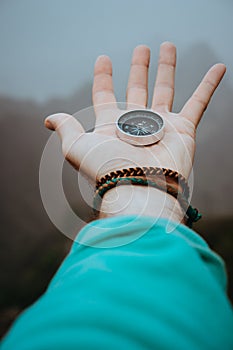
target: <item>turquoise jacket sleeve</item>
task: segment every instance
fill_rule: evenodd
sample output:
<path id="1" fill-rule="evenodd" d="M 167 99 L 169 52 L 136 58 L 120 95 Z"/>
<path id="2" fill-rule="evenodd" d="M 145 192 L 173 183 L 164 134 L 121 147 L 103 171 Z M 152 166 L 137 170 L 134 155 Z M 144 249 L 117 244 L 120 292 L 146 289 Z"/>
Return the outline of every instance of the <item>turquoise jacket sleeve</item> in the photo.
<path id="1" fill-rule="evenodd" d="M 123 216 L 122 217 L 97 220 L 85 226 L 78 235 L 68 255 L 55 275 L 43 296 L 19 316 L 0 345 L 0 350 L 34 350 L 121 349 L 176 349 L 194 350 L 233 349 L 233 315 L 231 305 L 226 295 L 226 276 L 224 264 L 221 258 L 210 249 L 204 240 L 193 231 L 182 225 L 170 225 L 166 219 L 155 220 L 149 217 Z"/>

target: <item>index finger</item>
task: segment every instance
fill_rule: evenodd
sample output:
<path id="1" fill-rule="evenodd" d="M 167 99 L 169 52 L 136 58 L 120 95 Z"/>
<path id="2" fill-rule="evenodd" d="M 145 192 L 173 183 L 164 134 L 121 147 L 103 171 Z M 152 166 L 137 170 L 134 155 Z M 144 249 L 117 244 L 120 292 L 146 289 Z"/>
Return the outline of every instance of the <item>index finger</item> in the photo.
<path id="1" fill-rule="evenodd" d="M 215 65 L 210 68 L 197 88 L 191 97 L 186 103 L 180 113 L 183 116 L 193 122 L 196 128 L 197 127 L 203 114 L 207 107 L 214 92 L 218 86 L 224 75 L 226 70 L 226 66 L 220 63 Z"/>

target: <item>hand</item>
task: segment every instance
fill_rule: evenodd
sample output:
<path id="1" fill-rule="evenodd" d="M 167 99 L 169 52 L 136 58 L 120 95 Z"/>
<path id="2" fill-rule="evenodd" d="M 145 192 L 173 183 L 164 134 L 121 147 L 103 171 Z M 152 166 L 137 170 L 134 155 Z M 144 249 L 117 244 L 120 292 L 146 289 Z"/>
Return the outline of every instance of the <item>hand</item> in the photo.
<path id="1" fill-rule="evenodd" d="M 118 108 L 113 90 L 112 73 L 112 65 L 110 59 L 106 56 L 101 56 L 97 59 L 94 70 L 93 97 L 93 102 L 96 114 L 96 127 L 92 133 L 85 133 L 80 123 L 72 116 L 65 114 L 57 114 L 49 116 L 45 121 L 45 126 L 52 130 L 56 130 L 61 138 L 63 151 L 66 158 L 75 168 L 83 172 L 90 180 L 94 181 L 109 172 L 114 170 L 132 166 L 156 166 L 169 168 L 177 171 L 187 178 L 191 171 L 195 148 L 195 132 L 201 118 L 209 103 L 211 97 L 221 80 L 227 68 L 222 64 L 216 64 L 209 70 L 194 93 L 178 114 L 172 113 L 172 107 L 174 95 L 174 87 L 176 59 L 176 48 L 172 43 L 166 42 L 161 45 L 157 74 L 151 109 L 162 115 L 165 121 L 165 135 L 159 143 L 145 147 L 137 147 L 124 142 L 117 137 L 115 131 L 115 123 L 118 117 L 123 111 Z M 145 46 L 139 46 L 134 49 L 127 90 L 127 106 L 136 105 L 143 109 L 147 106 L 148 88 L 148 70 L 150 58 L 150 50 Z"/>

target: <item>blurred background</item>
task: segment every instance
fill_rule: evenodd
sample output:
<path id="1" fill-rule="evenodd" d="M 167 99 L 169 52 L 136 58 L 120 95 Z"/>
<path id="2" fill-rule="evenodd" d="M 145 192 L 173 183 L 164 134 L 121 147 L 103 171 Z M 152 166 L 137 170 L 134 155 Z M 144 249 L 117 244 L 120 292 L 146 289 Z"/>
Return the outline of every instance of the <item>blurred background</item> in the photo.
<path id="1" fill-rule="evenodd" d="M 117 0 L 82 0 L 0 0 L 0 84 L 1 220 L 0 257 L 0 335 L 4 334 L 16 316 L 41 295 L 61 262 L 67 253 L 72 242 L 55 227 L 47 215 L 42 203 L 39 188 L 39 166 L 42 153 L 51 132 L 44 128 L 43 121 L 48 114 L 64 111 L 71 114 L 91 105 L 91 91 L 93 68 L 97 55 L 108 54 L 113 61 L 115 90 L 118 101 L 124 101 L 131 56 L 134 47 L 139 44 L 145 44 L 151 47 L 150 92 L 150 102 L 156 68 L 159 46 L 165 39 L 174 42 L 178 50 L 178 59 L 174 111 L 178 111 L 193 91 L 209 67 L 219 61 L 227 65 L 227 73 L 215 95 L 200 125 L 197 140 L 197 150 L 194 168 L 194 190 L 192 203 L 200 209 L 204 217 L 194 228 L 203 235 L 212 248 L 226 260 L 229 279 L 228 294 L 232 298 L 233 292 L 233 263 L 232 259 L 233 237 L 233 210 L 232 206 L 233 190 L 232 180 L 233 120 L 232 116 L 233 66 L 232 20 L 233 6 L 232 0 L 169 0 L 165 1 L 149 0 Z M 72 208 L 85 222 L 90 218 L 90 208 L 81 202 L 75 171 L 65 161 L 63 172 L 63 181 L 65 193 Z"/>

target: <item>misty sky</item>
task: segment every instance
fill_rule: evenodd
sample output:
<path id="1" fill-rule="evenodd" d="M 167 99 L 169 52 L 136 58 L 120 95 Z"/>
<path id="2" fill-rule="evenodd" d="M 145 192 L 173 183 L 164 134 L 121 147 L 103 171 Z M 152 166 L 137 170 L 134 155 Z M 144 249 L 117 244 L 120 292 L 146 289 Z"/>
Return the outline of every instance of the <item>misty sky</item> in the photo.
<path id="1" fill-rule="evenodd" d="M 93 65 L 97 56 L 104 53 L 111 56 L 114 67 L 114 79 L 116 90 L 122 90 L 126 83 L 131 54 L 134 46 L 143 43 L 149 45 L 152 49 L 152 60 L 156 60 L 159 44 L 166 39 L 172 41 L 177 45 L 179 57 L 192 46 L 198 43 L 208 43 L 218 59 L 226 64 L 228 68 L 227 80 L 232 81 L 233 57 L 232 23 L 233 13 L 233 0 L 169 0 L 165 1 L 149 0 L 82 0 L 0 0 L 0 95 L 26 99 L 34 99 L 40 102 L 44 102 L 50 98 L 71 95 L 80 87 L 92 79 Z"/>

